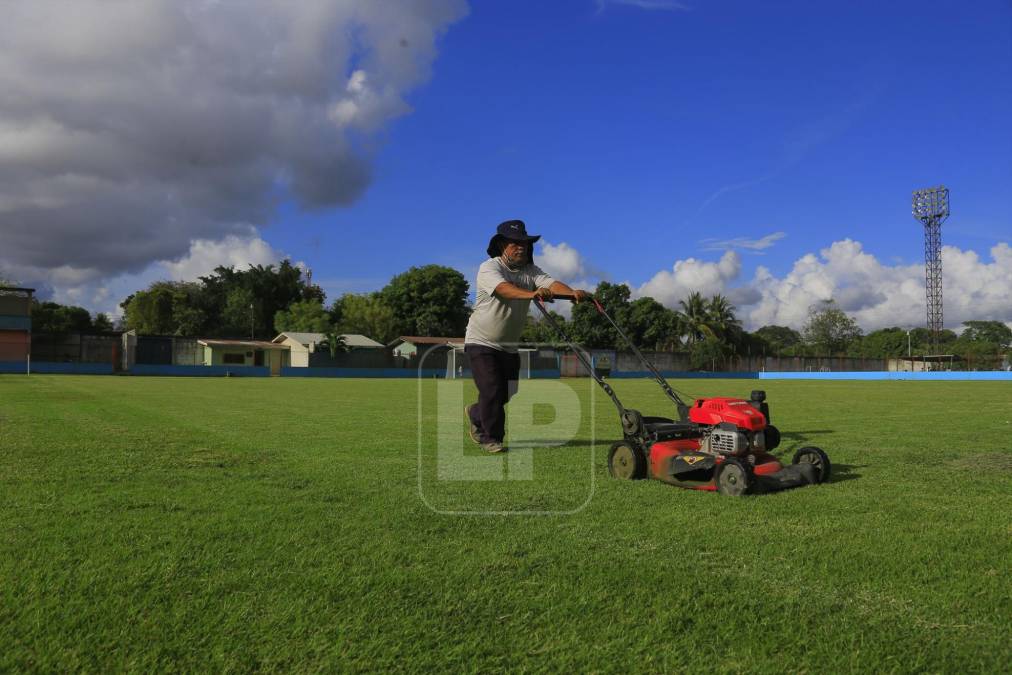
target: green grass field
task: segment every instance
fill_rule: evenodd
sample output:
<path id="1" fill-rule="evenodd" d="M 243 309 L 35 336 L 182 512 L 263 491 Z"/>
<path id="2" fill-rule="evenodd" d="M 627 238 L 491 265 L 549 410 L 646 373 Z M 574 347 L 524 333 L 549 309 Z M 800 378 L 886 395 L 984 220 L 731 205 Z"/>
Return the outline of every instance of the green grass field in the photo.
<path id="1" fill-rule="evenodd" d="M 775 422 L 784 433 L 783 455 L 810 443 L 826 449 L 836 472 L 829 484 L 771 495 L 734 499 L 647 482 L 618 482 L 605 476 L 606 451 L 619 426 L 611 404 L 598 392 L 592 406 L 588 381 L 528 382 L 523 387 L 572 386 L 583 412 L 578 431 L 566 444 L 533 452 L 530 480 L 442 481 L 434 453 L 437 382 L 381 380 L 0 376 L 0 670 L 322 670 L 906 672 L 1007 672 L 1012 651 L 1012 387 L 1009 383 L 877 382 L 765 382 Z M 654 415 L 670 409 L 653 382 L 614 381 L 625 403 Z M 673 383 L 697 395 L 747 395 L 755 381 L 697 381 Z M 433 511 L 573 511 L 567 515 L 448 515 Z M 535 416 L 547 425 L 555 413 L 535 405 Z M 467 460 L 504 463 L 466 450 Z"/>

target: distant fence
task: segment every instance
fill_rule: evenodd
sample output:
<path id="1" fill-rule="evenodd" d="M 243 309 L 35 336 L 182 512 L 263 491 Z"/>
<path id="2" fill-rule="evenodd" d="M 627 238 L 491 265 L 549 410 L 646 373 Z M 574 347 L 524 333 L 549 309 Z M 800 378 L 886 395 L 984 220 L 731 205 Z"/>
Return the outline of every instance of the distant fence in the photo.
<path id="1" fill-rule="evenodd" d="M 39 373 L 109 374 L 121 372 L 139 375 L 183 376 L 269 376 L 269 368 L 250 366 L 204 366 L 204 348 L 196 338 L 169 336 L 139 336 L 131 332 L 120 334 L 31 334 L 31 372 Z M 643 354 L 668 379 L 706 379 L 943 380 L 1009 380 L 1010 374 L 1003 371 L 900 371 L 895 360 L 848 357 L 735 356 L 714 360 L 706 370 L 692 370 L 688 353 L 647 352 Z M 282 367 L 281 375 L 291 377 L 418 377 L 471 377 L 469 361 L 461 349 L 452 353 L 449 347 L 442 347 L 408 358 L 397 356 L 387 349 L 358 349 L 333 355 L 323 348 L 309 355 L 309 367 Z M 587 371 L 574 352 L 554 344 L 534 345 L 522 353 L 522 370 L 533 378 L 587 377 Z M 640 378 L 653 376 L 633 353 L 594 348 L 587 351 L 595 370 L 603 376 L 614 378 Z M 28 360 L 20 360 L 28 335 L 16 345 L 8 335 L 0 346 L 0 373 L 26 373 Z"/>
<path id="2" fill-rule="evenodd" d="M 838 372 L 875 371 L 886 370 L 887 360 L 855 357 L 789 357 L 767 356 L 732 356 L 713 360 L 703 369 L 692 368 L 690 355 L 685 353 L 659 352 L 646 351 L 642 354 L 659 372 L 694 377 L 750 377 L 749 373 L 770 372 Z M 632 352 L 594 349 L 585 350 L 597 372 L 615 377 L 635 377 L 650 376 L 649 372 L 640 359 Z M 580 377 L 589 375 L 575 353 L 559 351 L 560 368 L 563 377 Z"/>
<path id="3" fill-rule="evenodd" d="M 119 335 L 70 333 L 63 334 L 33 333 L 30 339 L 31 360 L 37 363 L 51 362 L 56 363 L 95 363 L 108 364 L 114 367 L 120 361 L 121 341 Z"/>
<path id="4" fill-rule="evenodd" d="M 204 347 L 198 343 L 196 338 L 168 336 L 138 336 L 128 333 L 124 341 L 127 345 L 125 349 L 132 352 L 129 362 L 144 365 L 202 366 L 204 361 Z"/>

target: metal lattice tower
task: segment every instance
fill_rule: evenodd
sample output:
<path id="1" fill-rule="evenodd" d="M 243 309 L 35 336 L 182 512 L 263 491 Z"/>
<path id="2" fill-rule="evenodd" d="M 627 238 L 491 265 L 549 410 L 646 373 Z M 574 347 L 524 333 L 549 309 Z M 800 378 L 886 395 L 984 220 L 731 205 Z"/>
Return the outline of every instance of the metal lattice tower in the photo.
<path id="1" fill-rule="evenodd" d="M 912 214 L 924 227 L 925 273 L 927 309 L 927 327 L 930 332 L 931 350 L 936 352 L 939 342 L 940 332 L 943 326 L 942 270 L 941 247 L 941 224 L 949 217 L 949 190 L 943 186 L 914 191 L 912 198 Z"/>

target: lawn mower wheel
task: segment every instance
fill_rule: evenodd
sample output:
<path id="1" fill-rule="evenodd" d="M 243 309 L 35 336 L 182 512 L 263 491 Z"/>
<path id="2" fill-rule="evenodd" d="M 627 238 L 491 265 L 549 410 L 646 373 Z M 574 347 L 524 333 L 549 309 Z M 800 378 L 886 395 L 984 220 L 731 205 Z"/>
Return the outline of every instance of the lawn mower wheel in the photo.
<path id="1" fill-rule="evenodd" d="M 792 462 L 794 464 L 807 463 L 813 465 L 817 471 L 817 483 L 822 483 L 829 479 L 831 468 L 830 460 L 824 451 L 817 447 L 809 446 L 798 450 L 794 456 Z"/>
<path id="2" fill-rule="evenodd" d="M 728 458 L 717 467 L 715 479 L 717 491 L 722 494 L 730 496 L 741 496 L 747 493 L 752 484 L 750 473 L 746 465 L 736 459 Z"/>
<path id="3" fill-rule="evenodd" d="M 637 480 L 646 477 L 646 458 L 642 450 L 624 441 L 620 441 L 613 444 L 609 453 L 608 464 L 609 471 L 612 477 L 624 480 Z"/>

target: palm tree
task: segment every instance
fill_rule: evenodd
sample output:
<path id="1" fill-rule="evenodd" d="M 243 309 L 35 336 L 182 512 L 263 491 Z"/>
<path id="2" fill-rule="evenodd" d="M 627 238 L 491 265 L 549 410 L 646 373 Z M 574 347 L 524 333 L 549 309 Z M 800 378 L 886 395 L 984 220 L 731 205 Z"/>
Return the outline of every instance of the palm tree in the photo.
<path id="1" fill-rule="evenodd" d="M 706 312 L 708 320 L 708 324 L 717 337 L 726 343 L 732 345 L 740 343 L 742 335 L 741 321 L 737 319 L 734 313 L 735 308 L 726 297 L 720 294 L 715 294 L 706 305 Z"/>
<path id="2" fill-rule="evenodd" d="M 701 340 L 714 336 L 714 332 L 710 325 L 708 307 L 707 303 L 699 292 L 694 291 L 685 299 L 679 301 L 682 311 L 675 311 L 678 319 L 680 334 L 685 335 L 690 346 Z"/>
<path id="3" fill-rule="evenodd" d="M 336 358 L 337 353 L 341 352 L 342 353 L 348 351 L 348 348 L 344 336 L 333 332 L 328 332 L 324 334 L 324 339 L 320 342 L 328 348 L 331 358 Z"/>

